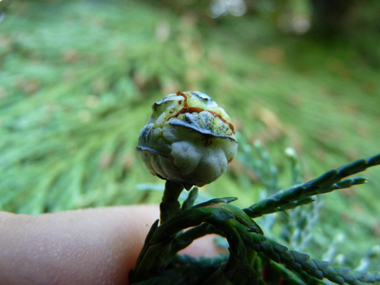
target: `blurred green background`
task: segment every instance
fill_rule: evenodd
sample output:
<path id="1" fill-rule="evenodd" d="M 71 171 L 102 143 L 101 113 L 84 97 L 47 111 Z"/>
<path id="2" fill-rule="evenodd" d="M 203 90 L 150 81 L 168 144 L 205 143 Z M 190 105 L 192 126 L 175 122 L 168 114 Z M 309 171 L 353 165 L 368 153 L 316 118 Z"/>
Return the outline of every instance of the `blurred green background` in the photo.
<path id="1" fill-rule="evenodd" d="M 35 214 L 81 208 L 159 202 L 161 194 L 136 190 L 138 183 L 164 183 L 145 169 L 135 150 L 139 132 L 150 116 L 152 103 L 175 91 L 199 90 L 209 95 L 229 113 L 238 131 L 250 142 L 260 140 L 273 157 L 274 164 L 278 166 L 283 187 L 290 186 L 289 162 L 284 155 L 285 147 L 293 147 L 299 155 L 306 180 L 349 162 L 380 152 L 380 20 L 378 16 L 380 5 L 377 1 L 272 0 L 148 1 L 89 1 L 16 1 L 2 0 L 0 6 L 0 113 L 0 209 L 18 213 Z M 364 175 L 371 180 L 367 185 L 326 195 L 316 230 L 326 236 L 322 243 L 329 244 L 339 233 L 345 233 L 346 239 L 338 249 L 348 253 L 348 260 L 356 259 L 372 245 L 380 242 L 380 167 L 368 170 Z M 260 182 L 235 159 L 226 175 L 200 191 L 214 197 L 235 196 L 240 198 L 236 205 L 247 206 L 257 201 Z"/>

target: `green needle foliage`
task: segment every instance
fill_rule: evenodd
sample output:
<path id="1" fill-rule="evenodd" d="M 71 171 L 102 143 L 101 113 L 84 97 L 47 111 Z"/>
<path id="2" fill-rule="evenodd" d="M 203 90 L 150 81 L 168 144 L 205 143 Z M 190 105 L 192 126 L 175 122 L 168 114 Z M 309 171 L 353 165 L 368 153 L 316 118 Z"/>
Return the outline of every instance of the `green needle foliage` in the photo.
<path id="1" fill-rule="evenodd" d="M 238 129 L 244 133 L 249 143 L 260 139 L 273 156 L 273 162 L 255 146 L 249 146 L 262 156 L 258 159 L 247 159 L 244 147 L 240 147 L 240 157 L 233 162 L 245 166 L 241 172 L 233 168 L 221 179 L 199 191 L 199 197 L 239 196 L 238 207 L 247 208 L 245 201 L 260 201 L 291 185 L 301 185 L 300 177 L 311 177 L 358 157 L 366 157 L 378 151 L 380 90 L 379 83 L 380 49 L 373 48 L 380 45 L 378 34 L 361 26 L 346 39 L 338 38 L 328 43 L 305 37 L 288 36 L 273 29 L 266 19 L 257 14 L 237 18 L 229 17 L 210 19 L 206 10 L 193 10 L 188 6 L 181 6 L 183 10 L 173 10 L 171 4 L 182 5 L 182 1 L 141 1 L 131 0 L 89 1 L 85 0 L 29 1 L 2 0 L 0 8 L 7 6 L 0 25 L 0 209 L 6 211 L 28 214 L 34 214 L 80 208 L 159 202 L 160 195 L 134 190 L 137 183 L 155 183 L 154 179 L 143 168 L 135 153 L 138 132 L 146 122 L 151 102 L 177 90 L 201 90 L 211 95 L 223 106 L 229 106 L 229 112 Z M 307 250 L 315 248 L 311 255 L 316 257 L 319 250 L 334 240 L 329 250 L 329 262 L 337 258 L 335 253 L 344 250 L 357 253 L 346 257 L 347 262 L 360 259 L 359 255 L 379 239 L 380 195 L 380 176 L 370 169 L 367 174 L 371 182 L 365 186 L 365 191 L 348 190 L 343 196 L 337 190 L 326 199 L 274 215 L 263 215 L 256 220 L 269 238 L 282 238 L 287 247 L 294 249 L 300 236 L 315 236 Z M 282 175 L 287 161 L 283 159 L 283 148 L 292 145 L 302 157 L 304 176 L 295 173 L 296 179 L 289 183 Z M 377 10 L 368 5 L 374 16 L 369 18 L 362 9 L 361 18 L 376 28 Z M 351 237 L 342 244 L 336 238 L 341 232 Z M 311 232 L 311 226 L 319 219 L 318 230 Z M 254 168 L 255 178 L 244 173 Z M 277 230 L 278 223 L 288 225 Z M 323 205 L 323 211 L 317 211 Z"/>
<path id="2" fill-rule="evenodd" d="M 316 259 L 311 259 L 309 255 L 288 248 L 266 237 L 259 225 L 252 219 L 267 214 L 292 209 L 316 201 L 313 196 L 365 183 L 366 179 L 361 177 L 350 179 L 346 177 L 363 171 L 369 167 L 380 164 L 380 154 L 367 159 L 363 159 L 330 171 L 313 180 L 283 190 L 245 209 L 241 209 L 229 203 L 238 199 L 233 197 L 212 199 L 206 202 L 192 206 L 197 196 L 198 188 L 193 188 L 181 208 L 178 199 L 184 187 L 179 184 L 171 181 L 167 181 L 161 205 L 161 221 L 157 220 L 151 228 L 137 262 L 135 269 L 130 272 L 131 284 L 279 284 L 280 280 L 286 284 L 318 284 L 326 279 L 336 284 L 376 284 L 380 282 L 380 271 L 375 272 L 359 271 L 346 267 L 340 267 L 332 266 L 330 262 Z M 217 234 L 225 238 L 228 243 L 229 255 L 223 255 L 213 259 L 194 259 L 177 255 L 178 251 L 182 250 L 198 238 L 211 233 Z"/>

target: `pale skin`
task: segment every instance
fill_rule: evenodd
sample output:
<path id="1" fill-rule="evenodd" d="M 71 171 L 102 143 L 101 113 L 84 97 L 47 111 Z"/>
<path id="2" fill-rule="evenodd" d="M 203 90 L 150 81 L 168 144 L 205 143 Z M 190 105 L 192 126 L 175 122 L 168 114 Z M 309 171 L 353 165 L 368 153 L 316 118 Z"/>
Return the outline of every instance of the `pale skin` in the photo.
<path id="1" fill-rule="evenodd" d="M 140 205 L 138 206 L 113 207 L 70 211 L 33 216 L 0 212 L 0 284 L 128 284 L 128 272 L 135 264 L 147 233 L 151 225 L 159 216 L 158 205 Z M 214 256 L 218 254 L 218 249 L 213 241 L 214 236 L 206 236 L 185 249 L 183 253 L 195 256 Z"/>

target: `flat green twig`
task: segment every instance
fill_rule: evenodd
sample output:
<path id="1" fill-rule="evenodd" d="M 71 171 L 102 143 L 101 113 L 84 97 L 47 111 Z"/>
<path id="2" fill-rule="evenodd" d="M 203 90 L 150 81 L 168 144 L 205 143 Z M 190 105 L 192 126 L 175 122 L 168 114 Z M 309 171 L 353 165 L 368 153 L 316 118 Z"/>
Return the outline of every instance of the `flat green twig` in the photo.
<path id="1" fill-rule="evenodd" d="M 317 178 L 300 185 L 298 185 L 287 188 L 272 196 L 267 198 L 260 202 L 256 203 L 249 207 L 244 209 L 244 210 L 249 216 L 253 218 L 261 216 L 265 214 L 281 211 L 296 207 L 303 204 L 313 202 L 309 197 L 320 194 L 328 193 L 329 192 L 340 189 L 348 188 L 354 185 L 362 184 L 367 182 L 367 179 L 362 177 L 345 179 L 342 179 L 346 177 L 363 171 L 369 167 L 380 164 L 380 153 L 367 159 L 362 159 L 342 167 L 329 171 Z"/>
<path id="2" fill-rule="evenodd" d="M 250 235 L 244 234 L 244 241 L 251 246 L 255 251 L 264 253 L 267 257 L 276 262 L 284 264 L 288 268 L 295 272 L 301 273 L 305 273 L 310 276 L 320 280 L 327 279 L 338 284 L 344 284 L 346 283 L 354 285 L 363 284 L 372 284 L 380 282 L 380 272 L 373 272 L 355 271 L 350 268 L 335 267 L 331 266 L 329 262 L 311 259 L 309 255 L 288 249 L 288 248 L 255 233 L 251 233 Z"/>

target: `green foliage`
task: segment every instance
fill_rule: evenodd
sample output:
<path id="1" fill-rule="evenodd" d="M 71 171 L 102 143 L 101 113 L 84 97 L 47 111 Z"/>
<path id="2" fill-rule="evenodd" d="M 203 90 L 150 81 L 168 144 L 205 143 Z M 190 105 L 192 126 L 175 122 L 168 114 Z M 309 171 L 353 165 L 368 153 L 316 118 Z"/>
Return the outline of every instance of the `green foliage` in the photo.
<path id="1" fill-rule="evenodd" d="M 345 179 L 342 178 L 364 171 L 368 167 L 380 164 L 380 153 L 379 155 L 371 157 L 366 160 L 362 159 L 343 167 L 330 171 L 315 179 L 303 184 L 294 186 L 283 190 L 279 193 L 264 200 L 245 209 L 244 210 L 250 217 L 255 218 L 265 214 L 292 209 L 298 206 L 311 203 L 315 201 L 311 196 L 327 193 L 335 190 L 348 188 L 354 185 L 362 184 L 367 182 L 367 179 L 362 177 Z"/>
<path id="2" fill-rule="evenodd" d="M 220 284 L 273 284 L 263 273 L 269 264 L 273 265 L 273 262 L 284 265 L 287 269 L 277 266 L 278 271 L 274 270 L 272 265 L 269 274 L 277 276 L 277 283 L 281 279 L 290 284 L 317 284 L 319 280 L 327 279 L 335 284 L 372 284 L 380 282 L 380 271 L 375 272 L 359 271 L 346 267 L 334 267 L 327 261 L 321 261 L 317 259 L 311 259 L 309 255 L 292 250 L 264 236 L 264 232 L 251 218 L 286 209 L 300 206 L 304 203 L 294 203 L 334 190 L 349 187 L 356 182 L 364 182 L 361 178 L 349 180 L 344 177 L 358 173 L 369 167 L 380 164 L 380 154 L 327 172 L 321 176 L 305 183 L 286 189 L 251 206 L 242 210 L 230 204 L 237 198 L 217 198 L 191 207 L 198 189 L 191 190 L 181 209 L 177 200 L 183 187 L 176 183 L 167 180 L 163 199 L 160 207 L 161 211 L 161 223 L 158 227 L 158 219 L 153 225 L 146 239 L 144 246 L 134 270 L 130 271 L 130 280 L 132 284 L 159 284 L 163 281 L 167 284 Z M 183 265 L 175 254 L 186 247 L 194 240 L 210 233 L 215 233 L 226 238 L 228 244 L 229 256 L 224 258 L 193 260 L 189 259 L 192 264 Z M 185 273 L 186 268 L 193 272 L 195 267 L 202 272 L 192 275 Z M 191 226 L 191 230 L 183 231 Z"/>
<path id="3" fill-rule="evenodd" d="M 198 13 L 189 6 L 179 12 L 165 2 L 165 6 L 155 1 L 8 1 L 4 19 L 0 23 L 0 210 L 30 214 L 88 207 L 131 204 L 143 202 L 158 203 L 159 195 L 135 191 L 135 184 L 155 182 L 136 157 L 135 148 L 139 131 L 146 122 L 150 104 L 166 94 L 180 90 L 201 90 L 217 99 L 220 105 L 227 108 L 234 122 L 250 143 L 260 139 L 273 157 L 266 171 L 269 186 L 252 175 L 249 166 L 240 167 L 241 158 L 233 162 L 229 173 L 213 184 L 199 190 L 199 196 L 240 196 L 235 204 L 246 207 L 245 201 L 257 201 L 260 191 L 268 196 L 289 185 L 289 176 L 284 171 L 283 149 L 290 144 L 300 155 L 305 177 L 310 178 L 357 157 L 366 157 L 378 151 L 379 133 L 378 107 L 380 103 L 380 86 L 377 81 L 380 60 L 378 31 L 365 29 L 378 18 L 375 0 L 359 11 L 361 22 L 347 39 L 340 38 L 327 43 L 310 38 L 285 36 L 277 31 L 262 15 L 252 14 L 239 18 L 227 17 L 203 20 L 207 13 Z M 319 229 L 315 234 L 316 252 L 343 232 L 351 238 L 337 245 L 338 249 L 355 253 L 347 256 L 347 261 L 360 259 L 359 253 L 364 251 L 379 238 L 380 206 L 379 176 L 369 169 L 366 191 L 347 190 L 345 194 L 331 193 L 319 215 Z M 290 211 L 277 216 L 277 222 L 288 223 L 291 218 Z M 271 215 L 266 215 L 261 227 L 275 223 Z M 293 225 L 292 229 L 306 224 L 300 216 L 300 222 Z M 298 236 L 296 231 L 283 236 Z"/>

